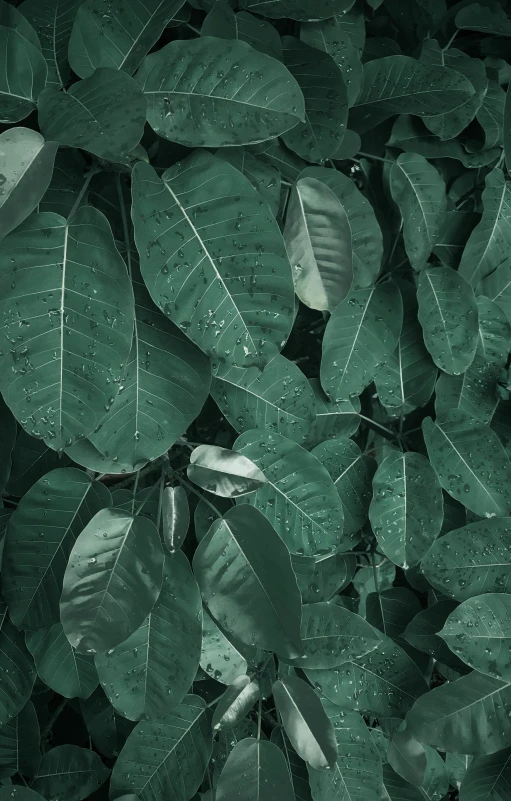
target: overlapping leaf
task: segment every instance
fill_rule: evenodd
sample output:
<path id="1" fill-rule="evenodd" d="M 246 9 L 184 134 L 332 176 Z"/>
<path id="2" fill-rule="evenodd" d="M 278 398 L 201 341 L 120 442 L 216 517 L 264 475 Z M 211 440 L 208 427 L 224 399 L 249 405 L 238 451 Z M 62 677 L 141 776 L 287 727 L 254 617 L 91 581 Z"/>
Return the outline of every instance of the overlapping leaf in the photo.
<path id="1" fill-rule="evenodd" d="M 47 75 L 47 65 L 40 48 L 24 37 L 18 30 L 0 24 L 0 50 L 3 54 L 0 75 L 0 123 L 15 123 L 27 117 L 35 108 L 39 95 L 44 91 Z"/>
<path id="2" fill-rule="evenodd" d="M 61 695 L 67 698 L 87 698 L 94 692 L 99 682 L 92 655 L 78 653 L 72 647 L 68 640 L 60 623 L 56 623 L 48 629 L 26 632 L 26 644 L 34 659 L 38 675 L 46 684 Z"/>
<path id="3" fill-rule="evenodd" d="M 68 80 L 70 71 L 68 61 L 68 44 L 76 14 L 82 0 L 49 0 L 42 4 L 36 0 L 25 0 L 20 4 L 19 9 L 35 29 L 40 40 L 43 55 L 47 63 L 48 73 L 46 85 L 64 86 Z"/>

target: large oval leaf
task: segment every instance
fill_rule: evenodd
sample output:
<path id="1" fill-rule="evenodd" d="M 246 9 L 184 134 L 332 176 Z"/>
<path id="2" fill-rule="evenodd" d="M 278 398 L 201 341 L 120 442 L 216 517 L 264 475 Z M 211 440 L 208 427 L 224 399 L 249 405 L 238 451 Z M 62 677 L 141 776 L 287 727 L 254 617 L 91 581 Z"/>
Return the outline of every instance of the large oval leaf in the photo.
<path id="1" fill-rule="evenodd" d="M 111 494 L 101 482 L 93 482 L 85 472 L 74 468 L 57 468 L 37 481 L 21 500 L 9 523 L 2 563 L 2 592 L 9 606 L 10 616 L 17 627 L 30 630 L 47 628 L 60 621 L 59 602 L 64 575 L 70 553 L 78 535 L 96 513 L 111 503 Z"/>
<path id="2" fill-rule="evenodd" d="M 23 708 L 30 697 L 36 677 L 36 671 L 30 654 L 26 647 L 23 633 L 18 630 L 9 619 L 7 606 L 2 600 L 0 602 L 0 727 L 5 726 Z"/>
<path id="3" fill-rule="evenodd" d="M 97 790 L 108 778 L 110 771 L 102 762 L 98 754 L 91 750 L 73 745 L 60 745 L 44 754 L 37 773 L 31 784 L 33 790 L 40 793 L 49 801 L 59 801 L 62 797 L 71 801 L 81 801 Z"/>
<path id="4" fill-rule="evenodd" d="M 3 336 L 16 337 L 16 347 L 2 352 L 0 386 L 6 402 L 28 433 L 44 440 L 55 450 L 61 450 L 94 430 L 114 400 L 130 349 L 133 326 L 133 293 L 125 265 L 116 248 L 109 224 L 105 216 L 91 207 L 81 207 L 68 223 L 62 216 L 51 213 L 34 214 L 18 230 L 3 241 L 0 257 L 0 311 L 3 321 Z"/>
<path id="5" fill-rule="evenodd" d="M 255 493 L 244 498 L 242 502 L 251 504 L 263 512 L 292 553 L 309 556 L 329 553 L 338 549 L 349 550 L 350 538 L 343 539 L 343 507 L 334 484 L 327 471 L 316 457 L 297 444 L 278 434 L 252 430 L 241 435 L 234 443 L 234 449 L 255 462 L 262 470 L 268 482 Z"/>
<path id="6" fill-rule="evenodd" d="M 204 151 L 198 151 L 163 174 L 162 181 L 148 164 L 138 163 L 133 172 L 133 181 L 135 238 L 141 258 L 142 274 L 153 300 L 203 350 L 212 356 L 239 366 L 262 366 L 284 345 L 293 320 L 294 297 L 291 271 L 280 231 L 266 204 L 245 176 L 229 164 Z"/>
<path id="7" fill-rule="evenodd" d="M 251 681 L 249 676 L 245 675 L 239 675 L 227 689 L 220 699 L 215 709 L 212 720 L 212 724 L 213 730 L 223 730 L 231 728 L 244 718 L 260 695 L 260 690 L 258 685 L 255 681 Z"/>
<path id="8" fill-rule="evenodd" d="M 109 650 L 125 640 L 139 627 L 157 599 L 162 585 L 163 552 L 156 526 L 145 516 L 134 516 L 117 509 L 104 509 L 96 514 L 80 534 L 71 552 L 64 577 L 60 607 L 62 624 L 66 635 L 75 649 L 82 653 L 99 653 Z"/>
<path id="9" fill-rule="evenodd" d="M 164 797 L 172 798 L 176 801 L 189 801 L 200 785 L 211 755 L 212 747 L 212 737 L 208 711 L 202 698 L 189 694 L 171 713 L 153 721 L 140 722 L 130 735 L 114 766 L 110 784 L 110 796 L 113 800 L 125 794 L 134 793 L 143 801 L 156 801 Z"/>
<path id="10" fill-rule="evenodd" d="M 200 542 L 193 559 L 193 569 L 205 600 L 213 614 L 223 627 L 247 644 L 275 651 L 282 656 L 292 658 L 302 653 L 300 634 L 301 600 L 287 548 L 264 516 L 255 508 L 244 504 L 230 509 L 223 518 L 213 523 L 207 535 Z"/>
<path id="11" fill-rule="evenodd" d="M 61 624 L 57 623 L 48 629 L 26 633 L 26 644 L 34 659 L 38 675 L 54 691 L 67 698 L 88 698 L 98 686 L 99 680 L 92 655 L 78 653 L 73 649 L 64 632 Z"/>
<path id="12" fill-rule="evenodd" d="M 25 0 L 18 8 L 33 26 L 40 40 L 43 55 L 47 63 L 48 73 L 46 86 L 55 85 L 59 87 L 66 85 L 69 78 L 68 45 L 75 16 L 81 0 L 49 0 L 42 4 L 37 0 Z"/>
<path id="13" fill-rule="evenodd" d="M 44 90 L 47 76 L 47 65 L 39 47 L 35 46 L 18 31 L 0 24 L 0 51 L 4 54 L 0 71 L 0 123 L 15 123 L 25 118 L 35 109 L 37 100 L 40 94 Z"/>
<path id="14" fill-rule="evenodd" d="M 246 738 L 237 743 L 230 753 L 220 776 L 216 790 L 215 801 L 263 801 L 296 801 L 290 775 L 284 755 L 278 747 L 269 741 Z M 244 779 L 240 785 L 240 775 Z"/>
<path id="15" fill-rule="evenodd" d="M 147 120 L 156 133 L 163 137 L 190 147 L 201 146 L 213 147 L 254 143 L 278 136 L 304 119 L 304 101 L 300 87 L 285 66 L 240 40 L 231 41 L 207 36 L 189 40 L 176 40 L 146 57 L 137 73 L 136 81 L 148 99 Z"/>
<path id="16" fill-rule="evenodd" d="M 254 462 L 233 450 L 212 445 L 200 445 L 193 450 L 190 456 L 190 463 L 187 469 L 187 475 L 195 483 L 204 489 L 222 497 L 232 498 L 259 490 L 267 481 L 264 474 Z"/>
<path id="17" fill-rule="evenodd" d="M 37 714 L 32 702 L 28 701 L 18 714 L 5 725 L 0 728 L 0 777 L 4 779 L 17 773 L 23 776 L 32 778 L 37 771 L 41 760 L 40 747 L 40 729 Z"/>
<path id="18" fill-rule="evenodd" d="M 172 711 L 182 700 L 191 686 L 199 666 L 202 629 L 202 609 L 200 593 L 185 556 L 180 552 L 165 558 L 161 592 L 146 621 L 123 643 L 105 653 L 97 655 L 95 659 L 100 681 L 110 702 L 117 711 L 130 720 L 158 718 Z"/>

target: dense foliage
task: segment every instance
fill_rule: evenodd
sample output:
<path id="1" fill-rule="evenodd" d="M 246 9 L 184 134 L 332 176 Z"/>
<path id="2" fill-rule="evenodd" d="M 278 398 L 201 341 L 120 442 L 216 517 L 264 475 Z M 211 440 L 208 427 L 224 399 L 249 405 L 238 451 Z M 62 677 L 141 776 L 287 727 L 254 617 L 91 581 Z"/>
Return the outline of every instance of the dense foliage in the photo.
<path id="1" fill-rule="evenodd" d="M 508 801 L 511 797 L 511 434 L 508 362 L 511 345 L 511 120 L 509 44 L 511 4 L 508 0 L 188 0 L 0 0 L 0 548 L 0 801 L 81 801 L 86 798 L 137 801 Z"/>

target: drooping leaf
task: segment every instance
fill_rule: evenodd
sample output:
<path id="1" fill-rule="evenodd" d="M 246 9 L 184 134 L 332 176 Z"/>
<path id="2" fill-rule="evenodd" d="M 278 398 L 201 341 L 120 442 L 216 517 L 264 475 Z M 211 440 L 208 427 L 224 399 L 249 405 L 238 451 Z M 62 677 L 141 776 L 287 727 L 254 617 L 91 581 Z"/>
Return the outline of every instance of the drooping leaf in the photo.
<path id="1" fill-rule="evenodd" d="M 279 748 L 269 741 L 246 738 L 237 743 L 229 755 L 218 781 L 216 790 L 215 801 L 296 801 L 289 771 L 283 754 Z M 240 783 L 240 776 L 244 777 Z"/>
<path id="2" fill-rule="evenodd" d="M 229 39 L 238 39 L 247 43 L 257 50 L 275 59 L 282 60 L 282 46 L 279 34 L 269 22 L 244 11 L 239 12 L 235 14 L 227 2 L 216 2 L 204 19 L 201 29 L 201 36 L 215 37 Z"/>
<path id="3" fill-rule="evenodd" d="M 94 751 L 72 745 L 61 745 L 52 749 L 43 755 L 38 771 L 31 785 L 32 790 L 40 793 L 49 801 L 59 801 L 62 797 L 71 801 L 81 801 L 99 788 L 106 780 L 110 774 L 110 770 L 103 764 L 99 756 Z"/>
<path id="4" fill-rule="evenodd" d="M 80 653 L 100 653 L 113 648 L 124 641 L 139 627 L 157 599 L 162 585 L 163 557 L 162 548 L 156 526 L 145 516 L 134 516 L 117 509 L 103 509 L 94 516 L 79 535 L 70 554 L 64 577 L 60 608 L 62 625 L 71 645 Z"/>
<path id="5" fill-rule="evenodd" d="M 73 649 L 66 636 L 60 623 L 56 623 L 49 628 L 36 631 L 27 632 L 25 637 L 27 646 L 33 657 L 39 677 L 56 692 L 67 698 L 87 698 L 94 692 L 99 682 L 92 655 L 78 653 Z"/>
<path id="6" fill-rule="evenodd" d="M 213 524 L 195 552 L 192 566 L 203 596 L 212 613 L 222 626 L 245 643 L 275 651 L 285 657 L 293 658 L 302 652 L 300 635 L 301 601 L 288 550 L 268 521 L 256 508 L 244 504 L 231 508 L 222 518 Z"/>
<path id="7" fill-rule="evenodd" d="M 33 26 L 37 33 L 42 47 L 42 53 L 47 63 L 48 71 L 46 86 L 55 85 L 59 87 L 66 85 L 69 77 L 68 50 L 68 44 L 76 13 L 80 5 L 81 0 L 49 0 L 43 4 L 36 0 L 24 0 L 18 8 Z"/>
<path id="8" fill-rule="evenodd" d="M 4 779 L 17 773 L 31 778 L 36 774 L 41 760 L 40 747 L 40 733 L 39 724 L 35 708 L 31 701 L 28 701 L 18 714 L 0 729 L 0 777 Z"/>
<path id="9" fill-rule="evenodd" d="M 506 748 L 494 754 L 478 757 L 471 762 L 461 782 L 460 791 L 460 801 L 504 801 L 509 792 L 511 784 L 511 748 Z"/>
<path id="10" fill-rule="evenodd" d="M 232 450 L 212 445 L 200 445 L 193 450 L 190 456 L 190 463 L 187 469 L 187 475 L 197 485 L 206 490 L 222 497 L 232 498 L 257 491 L 267 483 L 265 475 L 251 459 Z"/>
<path id="11" fill-rule="evenodd" d="M 243 719 L 260 695 L 260 691 L 256 682 L 251 680 L 249 676 L 245 675 L 239 675 L 227 689 L 216 706 L 212 720 L 212 726 L 213 730 L 224 730 L 230 728 Z"/>
<path id="12" fill-rule="evenodd" d="M 200 151 L 164 173 L 161 181 L 150 166 L 140 163 L 134 168 L 134 201 L 133 214 L 137 246 L 140 253 L 142 274 L 154 301 L 203 350 L 218 359 L 240 366 L 262 366 L 284 345 L 292 323 L 291 314 L 294 303 L 291 271 L 280 232 L 264 201 L 244 176 L 232 166 L 204 151 Z M 246 258 L 244 251 L 257 254 Z"/>
<path id="13" fill-rule="evenodd" d="M 44 89 L 47 76 L 47 65 L 40 48 L 33 44 L 16 29 L 1 24 L 0 29 L 0 51 L 3 55 L 0 73 L 0 123 L 15 123 L 25 118 L 35 109 L 38 97 Z"/>
<path id="14" fill-rule="evenodd" d="M 330 55 L 341 71 L 345 85 L 349 107 L 354 105 L 361 88 L 363 76 L 363 68 L 357 49 L 351 40 L 346 30 L 344 16 L 341 12 L 325 20 L 309 23 L 303 23 L 300 27 L 300 38 L 309 45 Z"/>
<path id="15" fill-rule="evenodd" d="M 36 671 L 30 654 L 26 647 L 23 634 L 13 624 L 9 618 L 6 604 L 1 600 L 0 605 L 0 664 L 2 668 L 0 675 L 0 727 L 7 725 L 23 708 L 30 697 L 36 677 Z"/>
<path id="16" fill-rule="evenodd" d="M 184 541 L 189 528 L 190 520 L 190 511 L 186 493 L 182 486 L 164 488 L 162 503 L 162 515 L 163 537 L 165 545 L 171 554 L 175 553 L 180 548 Z"/>

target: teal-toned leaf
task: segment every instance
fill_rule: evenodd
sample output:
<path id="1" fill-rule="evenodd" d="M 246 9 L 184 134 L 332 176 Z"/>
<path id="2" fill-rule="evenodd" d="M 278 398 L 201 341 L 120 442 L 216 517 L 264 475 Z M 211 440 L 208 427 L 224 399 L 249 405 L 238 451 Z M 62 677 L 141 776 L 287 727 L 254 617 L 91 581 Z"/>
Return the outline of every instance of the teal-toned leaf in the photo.
<path id="1" fill-rule="evenodd" d="M 134 4 L 116 0 L 106 8 L 101 0 L 87 0 L 80 5 L 76 15 L 69 44 L 69 61 L 74 72 L 81 78 L 89 78 L 95 69 L 105 67 L 121 70 L 132 75 L 139 66 L 149 50 L 154 46 L 168 24 L 180 9 L 185 0 L 172 0 L 165 2 L 161 0 L 143 0 Z"/>
<path id="2" fill-rule="evenodd" d="M 246 674 L 248 667 L 246 658 L 238 649 L 234 642 L 229 639 L 227 635 L 217 624 L 205 607 L 203 611 L 202 640 L 200 665 L 206 673 L 217 681 L 230 686 L 238 676 Z"/>
<path id="3" fill-rule="evenodd" d="M 154 301 L 203 350 L 212 356 L 239 366 L 262 366 L 284 345 L 290 329 L 294 304 L 292 278 L 283 240 L 276 222 L 259 194 L 239 171 L 205 151 L 199 151 L 164 173 L 162 181 L 148 164 L 138 163 L 134 170 L 134 197 L 133 218 L 143 277 Z M 248 259 L 244 252 L 257 254 Z M 186 193 L 186 206 L 180 199 Z"/>
<path id="4" fill-rule="evenodd" d="M 3 54 L 0 75 L 0 122 L 10 124 L 15 123 L 25 118 L 35 109 L 38 97 L 44 89 L 47 76 L 47 65 L 39 47 L 33 44 L 18 31 L 0 24 L 0 50 Z"/>
<path id="5" fill-rule="evenodd" d="M 280 37 L 274 27 L 268 22 L 244 11 L 235 13 L 227 2 L 217 1 L 204 19 L 201 29 L 201 36 L 217 37 L 227 39 L 238 39 L 247 43 L 257 50 L 278 60 L 282 60 L 282 47 Z"/>
<path id="6" fill-rule="evenodd" d="M 21 775 L 31 778 L 36 774 L 41 760 L 40 747 L 40 735 L 39 724 L 35 708 L 29 700 L 16 716 L 0 729 L 0 777 L 5 778 L 13 775 L 17 772 Z"/>
<path id="7" fill-rule="evenodd" d="M 203 698 L 193 695 L 188 695 L 173 711 L 157 720 L 139 722 L 130 735 L 114 766 L 110 784 L 110 795 L 113 800 L 127 793 L 135 793 L 141 801 L 156 801 L 163 796 L 174 797 L 176 801 L 188 801 L 200 785 L 211 755 L 212 747 L 212 738 L 208 712 Z"/>
<path id="8" fill-rule="evenodd" d="M 113 402 L 130 348 L 133 326 L 133 294 L 125 265 L 116 248 L 107 219 L 93 207 L 81 207 L 68 222 L 58 215 L 49 213 L 35 214 L 3 242 L 0 258 L 1 279 L 0 283 L 3 336 L 16 336 L 16 348 L 3 352 L 1 389 L 6 402 L 28 433 L 42 439 L 55 450 L 61 450 L 93 431 Z M 27 322 L 20 330 L 19 319 Z"/>
<path id="9" fill-rule="evenodd" d="M 17 426 L 13 416 L 0 396 L 0 439 L 2 443 L 2 451 L 0 457 L 0 492 L 3 496 L 11 472 L 12 458 L 12 452 L 15 444 L 17 431 Z"/>
<path id="10" fill-rule="evenodd" d="M 492 273 L 482 280 L 477 289 L 477 294 L 482 295 L 494 301 L 504 312 L 509 322 L 511 322 L 511 271 L 507 261 L 503 261 Z"/>
<path id="11" fill-rule="evenodd" d="M 110 771 L 102 762 L 100 758 L 94 751 L 72 745 L 60 745 L 44 754 L 38 771 L 30 787 L 40 793 L 49 801 L 59 801 L 62 797 L 71 801 L 81 801 L 99 788 L 108 778 Z"/>
<path id="12" fill-rule="evenodd" d="M 156 526 L 145 517 L 131 515 L 118 509 L 103 509 L 94 516 L 79 535 L 72 549 L 64 576 L 62 593 L 60 601 L 61 621 L 66 635 L 73 647 L 80 653 L 100 653 L 113 648 L 128 638 L 142 623 L 157 599 L 162 585 L 163 557 L 162 548 Z"/>
<path id="13" fill-rule="evenodd" d="M 492 70 L 488 70 L 488 86 L 481 105 L 476 115 L 477 120 L 483 129 L 485 138 L 484 147 L 487 149 L 503 145 L 504 141 L 504 112 L 506 97 L 506 93 L 501 87 Z"/>
<path id="14" fill-rule="evenodd" d="M 7 605 L 0 600 L 0 664 L 2 668 L 0 672 L 0 727 L 7 725 L 23 708 L 30 697 L 36 677 L 36 671 L 30 654 L 26 647 L 23 635 L 13 624 L 8 616 Z"/>
<path id="15" fill-rule="evenodd" d="M 511 787 L 511 748 L 506 748 L 494 754 L 479 757 L 471 762 L 461 782 L 460 791 L 460 801 L 505 801 Z"/>
<path id="16" fill-rule="evenodd" d="M 278 354 L 266 364 L 262 371 L 255 367 L 245 369 L 216 363 L 213 367 L 213 379 L 211 393 L 220 410 L 234 429 L 240 433 L 256 428 L 271 430 L 301 444 L 308 436 L 312 428 L 315 417 L 315 402 L 313 390 L 305 376 L 295 364 Z"/>
<path id="17" fill-rule="evenodd" d="M 251 504 L 264 514 L 292 553 L 309 556 L 326 554 L 338 550 L 348 550 L 351 539 L 343 537 L 343 506 L 332 480 L 326 469 L 316 457 L 294 442 L 278 434 L 252 430 L 241 435 L 234 444 L 234 449 L 255 463 L 265 475 L 267 483 L 256 492 L 242 499 L 242 503 Z"/>
<path id="18" fill-rule="evenodd" d="M 212 495 L 210 500 L 214 501 L 216 513 L 211 506 L 207 503 L 205 498 L 198 503 L 194 511 L 194 526 L 196 539 L 199 543 L 206 535 L 211 525 L 215 521 L 232 507 L 234 502 L 229 499 L 218 496 L 214 499 Z"/>
<path id="19" fill-rule="evenodd" d="M 271 742 L 276 744 L 283 752 L 287 762 L 295 794 L 296 801 L 312 801 L 311 791 L 309 783 L 308 772 L 306 764 L 298 755 L 292 746 L 282 727 L 276 727 L 271 734 Z M 318 771 L 323 775 L 325 771 Z"/>
<path id="20" fill-rule="evenodd" d="M 215 801 L 274 801 L 294 801 L 295 797 L 288 767 L 283 754 L 279 748 L 269 741 L 247 738 L 236 743 L 227 760 L 218 781 L 216 790 Z"/>
<path id="21" fill-rule="evenodd" d="M 68 149 L 61 149 L 57 153 L 52 177 L 48 188 L 41 200 L 39 206 L 39 212 L 54 212 L 64 217 L 68 216 L 77 200 L 84 181 L 84 160 L 79 151 Z"/>
<path id="22" fill-rule="evenodd" d="M 369 623 L 389 637 L 397 641 L 406 651 L 406 645 L 404 645 L 401 636 L 405 630 L 407 625 L 411 620 L 421 609 L 420 603 L 416 595 L 407 588 L 395 586 L 389 589 L 369 593 L 367 597 L 366 610 L 366 618 Z"/>
<path id="23" fill-rule="evenodd" d="M 335 402 L 330 401 L 320 385 L 319 379 L 310 379 L 309 383 L 314 393 L 316 417 L 312 430 L 306 442 L 306 447 L 312 447 L 332 437 L 342 436 L 349 437 L 357 431 L 360 421 L 359 413 L 360 409 L 360 400 L 356 397 Z"/>
<path id="24" fill-rule="evenodd" d="M 480 217 L 476 212 L 468 210 L 466 206 L 461 205 L 458 209 L 446 210 L 438 239 L 433 251 L 443 265 L 452 269 L 457 269 L 470 234 L 474 227 L 479 221 Z M 473 173 L 463 173 L 472 179 Z"/>
<path id="25" fill-rule="evenodd" d="M 203 489 L 223 497 L 232 498 L 257 491 L 267 483 L 265 475 L 251 459 L 232 450 L 212 445 L 198 445 L 190 455 L 190 463 L 187 469 L 187 475 L 192 481 Z"/>
<path id="26" fill-rule="evenodd" d="M 387 358 L 395 349 L 401 329 L 402 317 L 401 297 L 397 286 L 391 283 L 386 283 L 365 289 L 352 290 L 344 301 L 336 307 L 328 322 L 323 340 L 323 350 L 321 364 L 321 384 L 326 393 L 335 403 L 360 394 L 374 378 L 376 366 Z"/>
<path id="27" fill-rule="evenodd" d="M 122 160 L 140 141 L 144 127 L 146 111 L 146 100 L 133 79 L 125 73 L 109 68 L 100 68 L 85 80 L 74 83 L 65 94 L 55 88 L 48 88 L 40 96 L 38 102 L 39 124 L 46 139 L 53 139 L 64 145 L 82 148 L 102 158 L 117 162 Z"/>
<path id="28" fill-rule="evenodd" d="M 280 135 L 304 119 L 304 103 L 301 89 L 284 65 L 240 40 L 230 41 L 209 36 L 190 40 L 176 40 L 146 57 L 137 73 L 136 80 L 148 100 L 147 120 L 156 133 L 163 137 L 190 147 L 199 146 L 214 147 L 255 143 Z"/>
<path id="29" fill-rule="evenodd" d="M 468 282 L 457 272 L 449 268 L 441 266 L 424 269 L 420 273 L 417 297 L 419 306 L 418 318 L 423 330 L 425 344 L 434 362 L 439 368 L 452 375 L 458 375 L 464 372 L 473 360 L 477 346 L 478 326 L 478 311 L 473 290 Z"/>
<path id="30" fill-rule="evenodd" d="M 33 657 L 39 677 L 54 691 L 67 698 L 79 698 L 86 699 L 94 692 L 99 682 L 92 655 L 78 653 L 71 646 L 64 632 L 61 624 L 57 623 L 50 628 L 26 633 L 26 644 Z"/>
<path id="31" fill-rule="evenodd" d="M 121 714 L 131 720 L 150 719 L 158 718 L 172 711 L 182 700 L 191 686 L 199 665 L 201 645 L 201 634 L 202 608 L 199 590 L 184 553 L 177 553 L 172 556 L 166 556 L 163 572 L 163 582 L 160 594 L 147 619 L 128 639 L 106 653 L 98 654 L 95 659 L 100 682 L 112 706 Z"/>
<path id="32" fill-rule="evenodd" d="M 113 455 L 108 457 L 98 451 L 92 443 L 87 439 L 82 439 L 66 449 L 65 454 L 76 463 L 84 467 L 89 470 L 104 474 L 130 473 L 132 469 L 131 465 L 120 463 L 118 459 Z"/>
<path id="33" fill-rule="evenodd" d="M 300 38 L 309 45 L 330 55 L 341 71 L 346 89 L 349 106 L 353 106 L 357 99 L 362 84 L 363 74 L 363 68 L 358 51 L 347 32 L 343 15 L 339 13 L 323 21 L 304 23 L 300 26 Z"/>
<path id="34" fill-rule="evenodd" d="M 425 796 L 420 788 L 415 787 L 406 781 L 394 771 L 392 767 L 388 764 L 383 764 L 383 789 L 385 801 L 424 801 Z"/>
<path id="35" fill-rule="evenodd" d="M 429 746 L 425 746 L 427 762 L 424 780 L 420 790 L 427 801 L 441 801 L 445 796 L 449 789 L 449 774 L 446 763 L 440 754 L 433 748 Z"/>
<path id="36" fill-rule="evenodd" d="M 43 55 L 46 61 L 48 69 L 47 86 L 55 85 L 60 87 L 67 84 L 70 72 L 68 61 L 68 44 L 76 13 L 80 5 L 81 0 L 49 0 L 43 4 L 35 0 L 24 0 L 18 8 L 35 29 L 40 40 Z"/>
<path id="37" fill-rule="evenodd" d="M 258 698 L 260 693 L 259 688 L 256 682 L 250 680 L 249 676 L 245 675 L 239 675 L 227 689 L 216 706 L 212 720 L 212 726 L 213 730 L 223 730 L 231 728 L 244 718 Z"/>
<path id="38" fill-rule="evenodd" d="M 307 167 L 307 163 L 292 151 L 285 147 L 280 139 L 272 139 L 261 143 L 250 146 L 247 150 L 280 171 L 283 178 L 290 182 L 294 181 L 303 170 Z"/>
<path id="39" fill-rule="evenodd" d="M 0 24 L 16 31 L 39 50 L 41 50 L 41 44 L 38 35 L 26 16 L 17 8 L 10 4 L 5 0 L 1 0 L 0 7 Z"/>
<path id="40" fill-rule="evenodd" d="M 164 543 L 171 554 L 175 553 L 180 548 L 184 541 L 188 531 L 190 522 L 190 512 L 188 499 L 185 491 L 181 485 L 173 487 L 166 487 L 163 492 L 162 507 L 162 522 Z"/>
<path id="41" fill-rule="evenodd" d="M 373 565 L 372 561 L 367 557 L 361 557 L 359 563 L 359 567 L 353 579 L 353 585 L 359 596 L 358 611 L 364 617 L 366 613 L 366 602 L 369 594 L 379 591 L 383 591 L 391 589 L 396 576 L 396 567 L 390 560 L 384 559 Z"/>
<path id="42" fill-rule="evenodd" d="M 472 3 L 467 5 L 456 14 L 455 23 L 458 29 L 479 31 L 489 34 L 495 34 L 501 36 L 511 36 L 511 23 L 505 11 L 497 1 L 490 4 Z"/>
<path id="43" fill-rule="evenodd" d="M 360 133 L 367 131 L 394 114 L 406 113 L 421 116 L 429 116 L 442 114 L 466 103 L 475 92 L 469 80 L 456 71 L 446 67 L 424 65 L 415 59 L 401 55 L 392 55 L 367 62 L 364 66 L 364 77 L 361 90 L 350 116 L 350 126 Z"/>
<path id="44" fill-rule="evenodd" d="M 251 153 L 244 147 L 227 147 L 217 149 L 215 155 L 231 164 L 246 176 L 252 185 L 266 201 L 274 216 L 276 217 L 279 209 L 281 190 L 281 177 L 279 171 L 274 167 Z"/>
<path id="45" fill-rule="evenodd" d="M 302 652 L 300 635 L 301 601 L 288 550 L 263 514 L 253 507 L 245 504 L 231 508 L 223 518 L 213 523 L 207 535 L 200 542 L 193 559 L 193 569 L 204 599 L 212 613 L 223 627 L 245 643 L 276 652 L 284 657 L 293 658 Z"/>
<path id="46" fill-rule="evenodd" d="M 244 8 L 271 18 L 289 17 L 296 20 L 305 21 L 312 19 L 324 19 L 330 17 L 335 13 L 342 14 L 349 10 L 354 3 L 354 0 L 242 0 L 240 5 Z"/>
<path id="47" fill-rule="evenodd" d="M 101 754 L 110 759 L 117 757 L 133 727 L 133 723 L 118 715 L 108 701 L 102 689 L 98 687 L 88 699 L 80 701 L 80 710 L 89 734 L 95 746 Z"/>
<path id="48" fill-rule="evenodd" d="M 38 793 L 35 792 L 28 787 L 11 785 L 6 784 L 6 786 L 0 788 L 0 801 L 9 801 L 9 799 L 13 799 L 16 801 L 41 801 L 43 797 Z"/>
<path id="49" fill-rule="evenodd" d="M 85 472 L 72 468 L 59 468 L 48 473 L 37 481 L 21 500 L 9 523 L 2 563 L 2 592 L 9 606 L 10 615 L 16 626 L 30 630 L 48 628 L 59 621 L 59 601 L 65 569 L 76 538 L 80 532 L 97 512 L 111 503 L 111 497 L 107 488 L 99 482 L 93 482 Z"/>
<path id="50" fill-rule="evenodd" d="M 459 670 L 464 668 L 462 662 L 450 650 L 446 644 L 438 635 L 443 627 L 448 616 L 458 606 L 454 600 L 440 600 L 428 608 L 418 612 L 408 624 L 402 635 L 405 641 L 414 647 L 434 657 L 438 662 L 451 665 Z"/>
<path id="51" fill-rule="evenodd" d="M 411 784 L 419 787 L 423 785 L 427 766 L 427 757 L 424 747 L 411 735 L 407 729 L 399 729 L 392 737 L 389 744 L 387 752 L 387 758 L 389 763 L 398 775 Z"/>
<path id="52" fill-rule="evenodd" d="M 384 554 L 396 564 L 405 570 L 419 563 L 441 530 L 443 515 L 442 488 L 435 472 L 426 458 L 418 453 L 394 451 L 379 465 L 373 480 L 373 497 L 369 510 L 369 516 L 374 533 Z"/>
<path id="53" fill-rule="evenodd" d="M 346 556 L 335 553 L 320 558 L 292 555 L 292 563 L 302 597 L 302 602 L 308 604 L 330 600 L 334 594 L 343 589 L 349 584 L 355 572 L 356 566 L 356 556 L 352 554 Z"/>
<path id="54" fill-rule="evenodd" d="M 419 270 L 426 264 L 438 239 L 447 204 L 445 183 L 437 170 L 420 154 L 402 153 L 393 164 L 390 173 L 390 189 L 394 202 L 398 205 L 403 221 L 403 234 L 406 253 L 413 268 Z"/>
<path id="55" fill-rule="evenodd" d="M 481 516 L 505 516 L 511 512 L 511 463 L 496 434 L 488 427 L 461 411 L 451 410 L 439 422 L 433 423 L 430 417 L 423 421 L 423 431 L 430 461 L 437 474 L 443 488 L 453 497 L 461 501 L 465 506 Z"/>
<path id="56" fill-rule="evenodd" d="M 20 127 L 5 131 L 0 136 L 0 172 L 2 176 L 2 190 L 0 200 L 0 239 L 17 227 L 37 206 L 44 194 L 51 180 L 55 156 L 58 146 L 57 142 L 46 142 L 40 134 L 27 128 Z"/>

